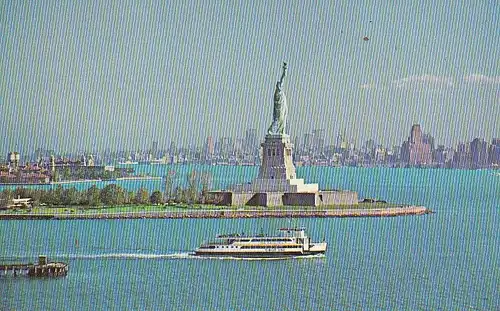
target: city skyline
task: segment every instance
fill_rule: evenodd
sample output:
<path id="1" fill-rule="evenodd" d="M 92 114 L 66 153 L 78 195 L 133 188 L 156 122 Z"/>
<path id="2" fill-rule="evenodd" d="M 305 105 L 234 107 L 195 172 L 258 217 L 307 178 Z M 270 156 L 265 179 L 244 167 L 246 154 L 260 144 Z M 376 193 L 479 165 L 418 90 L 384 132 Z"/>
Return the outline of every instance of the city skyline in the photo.
<path id="1" fill-rule="evenodd" d="M 296 1 L 264 4 L 175 2 L 144 5 L 140 2 L 128 1 L 119 4 L 91 2 L 61 4 L 57 2 L 27 3 L 2 1 L 0 20 L 3 35 L 0 51 L 2 74 L 0 81 L 0 113 L 6 122 L 1 122 L 0 131 L 4 137 L 0 148 L 3 153 L 10 151 L 28 152 L 43 147 L 59 150 L 125 149 L 148 148 L 153 140 L 166 147 L 173 141 L 182 146 L 202 145 L 207 137 L 243 137 L 246 128 L 255 128 L 260 140 L 271 120 L 273 91 L 282 61 L 289 63 L 289 74 L 284 86 L 289 104 L 290 133 L 293 138 L 320 128 L 325 130 L 326 144 L 334 144 L 337 134 L 345 130 L 358 147 L 370 138 L 386 146 L 400 145 L 408 136 L 408 127 L 416 123 L 435 137 L 436 145 L 456 146 L 459 142 L 481 137 L 488 141 L 500 135 L 500 80 L 497 47 L 500 35 L 496 30 L 498 15 L 493 3 L 483 2 L 468 6 L 410 2 L 397 7 L 365 3 L 347 4 L 323 2 L 306 6 Z"/>
<path id="2" fill-rule="evenodd" d="M 413 124 L 407 139 L 401 145 L 385 146 L 370 139 L 359 147 L 339 135 L 336 144 L 325 144 L 324 130 L 316 129 L 311 133 L 305 133 L 302 138 L 297 136 L 291 140 L 292 144 L 294 161 L 301 165 L 338 166 L 357 166 L 422 167 L 471 169 L 486 168 L 498 168 L 500 161 L 500 138 L 496 138 L 489 142 L 480 137 L 468 142 L 462 142 L 454 146 L 439 145 L 430 133 L 425 133 L 419 124 Z M 92 166 L 96 163 L 101 164 L 151 164 L 162 164 L 195 163 L 217 165 L 258 165 L 263 155 L 263 144 L 259 144 L 255 129 L 247 129 L 244 138 L 225 137 L 218 139 L 208 136 L 203 146 L 180 146 L 173 143 L 167 148 L 161 148 L 158 141 L 153 141 L 149 148 L 129 150 L 97 150 L 61 151 L 39 148 L 32 153 L 23 155 L 17 152 L 9 152 L 6 159 L 9 166 L 14 167 L 24 164 L 28 171 L 33 167 L 46 166 L 53 161 L 62 165 Z M 0 159 L 5 160 L 1 154 Z"/>

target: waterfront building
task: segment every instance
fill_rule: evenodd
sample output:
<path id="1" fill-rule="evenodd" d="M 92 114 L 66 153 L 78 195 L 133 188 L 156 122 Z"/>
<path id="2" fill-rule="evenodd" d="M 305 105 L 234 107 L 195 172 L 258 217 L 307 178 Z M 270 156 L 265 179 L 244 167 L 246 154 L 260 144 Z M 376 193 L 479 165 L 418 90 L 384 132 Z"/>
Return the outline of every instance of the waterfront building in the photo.
<path id="1" fill-rule="evenodd" d="M 9 166 L 10 167 L 14 169 L 17 169 L 20 163 L 20 154 L 17 152 L 10 152 L 7 157 Z"/>

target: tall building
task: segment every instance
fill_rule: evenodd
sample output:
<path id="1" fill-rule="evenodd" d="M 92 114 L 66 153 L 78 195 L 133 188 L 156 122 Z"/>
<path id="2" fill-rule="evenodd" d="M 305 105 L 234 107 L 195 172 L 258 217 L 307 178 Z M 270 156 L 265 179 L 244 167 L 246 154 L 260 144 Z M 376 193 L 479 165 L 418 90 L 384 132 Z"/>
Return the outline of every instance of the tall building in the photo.
<path id="1" fill-rule="evenodd" d="M 225 158 L 228 158 L 233 152 L 234 148 L 233 139 L 230 137 L 223 137 L 220 141 L 220 155 Z"/>
<path id="2" fill-rule="evenodd" d="M 431 146 L 428 142 L 424 141 L 424 136 L 422 132 L 421 128 L 419 124 L 414 124 L 411 129 L 409 139 L 402 144 L 401 153 L 402 161 L 406 163 L 410 166 L 430 165 L 432 162 Z"/>
<path id="3" fill-rule="evenodd" d="M 301 146 L 299 141 L 299 137 L 297 136 L 296 135 L 293 141 L 294 146 L 296 151 L 297 151 L 301 150 Z M 300 153 L 298 152 L 294 153 L 294 156 L 296 153 Z"/>
<path id="4" fill-rule="evenodd" d="M 158 141 L 153 141 L 152 146 L 151 153 L 154 159 L 158 158 Z"/>
<path id="5" fill-rule="evenodd" d="M 205 148 L 205 155 L 206 159 L 211 158 L 212 158 L 214 154 L 215 146 L 213 138 L 210 136 L 208 136 L 206 141 Z"/>
<path id="6" fill-rule="evenodd" d="M 438 145 L 437 150 L 436 148 L 433 152 L 433 160 L 436 165 L 440 167 L 444 167 L 446 162 L 445 146 L 443 145 Z"/>
<path id="7" fill-rule="evenodd" d="M 246 131 L 244 143 L 244 149 L 245 153 L 255 155 L 259 147 L 258 142 L 256 129 L 251 128 L 253 129 L 247 129 Z"/>
<path id="8" fill-rule="evenodd" d="M 488 154 L 489 145 L 484 139 L 476 138 L 470 143 L 471 160 L 472 164 L 471 162 L 473 168 L 483 168 L 487 167 L 489 163 Z"/>
<path id="9" fill-rule="evenodd" d="M 434 152 L 434 137 L 429 134 L 423 134 L 422 139 L 423 143 L 427 144 L 430 146 L 431 154 L 433 150 Z"/>
<path id="10" fill-rule="evenodd" d="M 471 166 L 471 161 L 470 144 L 468 143 L 459 143 L 453 157 L 453 167 L 456 168 L 470 168 Z"/>
<path id="11" fill-rule="evenodd" d="M 314 142 L 314 135 L 309 133 L 305 133 L 303 137 L 303 146 L 302 150 L 304 153 L 308 153 L 312 151 L 313 146 Z"/>
<path id="12" fill-rule="evenodd" d="M 20 154 L 17 152 L 10 152 L 7 157 L 9 166 L 12 168 L 17 169 L 20 164 Z"/>
<path id="13" fill-rule="evenodd" d="M 314 147 L 313 148 L 315 153 L 319 154 L 323 153 L 324 149 L 325 141 L 325 130 L 323 129 L 317 129 L 313 130 L 314 143 Z"/>
<path id="14" fill-rule="evenodd" d="M 368 154 L 373 155 L 376 144 L 374 140 L 372 139 L 370 139 L 365 142 L 364 149 L 363 151 Z"/>
<path id="15" fill-rule="evenodd" d="M 245 143 L 243 139 L 238 138 L 234 140 L 233 147 L 233 151 L 236 155 L 240 155 L 243 154 L 244 150 Z"/>
<path id="16" fill-rule="evenodd" d="M 173 140 L 170 144 L 170 146 L 169 151 L 170 155 L 177 155 L 178 151 L 178 149 L 176 144 Z"/>
<path id="17" fill-rule="evenodd" d="M 498 166 L 500 165 L 500 138 L 494 138 L 493 140 L 492 138 L 492 143 L 490 147 L 489 154 L 489 162 L 491 165 Z"/>

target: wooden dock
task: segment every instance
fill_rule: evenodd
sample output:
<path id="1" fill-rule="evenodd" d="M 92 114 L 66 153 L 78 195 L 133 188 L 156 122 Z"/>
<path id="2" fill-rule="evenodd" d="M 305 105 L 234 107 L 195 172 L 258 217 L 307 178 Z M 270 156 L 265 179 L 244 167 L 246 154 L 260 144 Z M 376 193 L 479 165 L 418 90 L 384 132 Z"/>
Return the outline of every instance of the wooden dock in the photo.
<path id="1" fill-rule="evenodd" d="M 0 277 L 9 275 L 10 276 L 18 276 L 41 277 L 57 277 L 66 276 L 68 271 L 68 264 L 61 262 L 47 262 L 47 256 L 39 256 L 39 260 L 38 264 L 34 264 L 30 263 L 26 264 L 12 264 L 0 265 Z"/>

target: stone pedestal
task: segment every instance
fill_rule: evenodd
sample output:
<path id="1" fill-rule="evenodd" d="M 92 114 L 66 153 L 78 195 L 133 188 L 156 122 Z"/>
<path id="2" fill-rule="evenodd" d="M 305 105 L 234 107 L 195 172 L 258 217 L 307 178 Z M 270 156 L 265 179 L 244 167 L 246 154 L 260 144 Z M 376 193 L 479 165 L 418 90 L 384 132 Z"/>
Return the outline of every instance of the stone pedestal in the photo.
<path id="1" fill-rule="evenodd" d="M 271 180 L 276 179 L 281 180 L 296 179 L 296 174 L 295 167 L 292 160 L 292 155 L 293 145 L 290 141 L 289 135 L 284 134 L 279 135 L 266 135 L 265 142 L 261 144 L 263 153 L 262 162 L 257 179 L 269 179 Z"/>
<path id="2" fill-rule="evenodd" d="M 284 134 L 278 135 L 266 135 L 264 143 L 261 144 L 263 152 L 262 163 L 260 167 L 258 178 L 254 179 L 252 183 L 240 185 L 233 185 L 229 190 L 237 192 L 252 192 L 256 193 L 273 192 L 279 192 L 283 193 L 287 192 L 296 193 L 313 193 L 318 191 L 318 184 L 305 184 L 303 179 L 297 179 L 295 167 L 292 158 L 293 146 L 288 135 Z"/>

